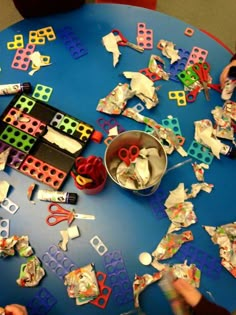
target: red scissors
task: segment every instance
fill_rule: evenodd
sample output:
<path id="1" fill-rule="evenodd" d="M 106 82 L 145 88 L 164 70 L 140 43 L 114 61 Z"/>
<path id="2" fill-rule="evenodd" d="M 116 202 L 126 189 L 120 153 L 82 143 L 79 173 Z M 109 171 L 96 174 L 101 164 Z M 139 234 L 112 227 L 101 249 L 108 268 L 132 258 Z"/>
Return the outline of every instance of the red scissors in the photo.
<path id="1" fill-rule="evenodd" d="M 49 226 L 53 226 L 63 221 L 68 221 L 68 225 L 70 225 L 74 219 L 81 219 L 94 220 L 95 218 L 96 217 L 92 215 L 80 214 L 75 213 L 74 210 L 70 211 L 63 208 L 59 205 L 56 203 L 51 203 L 48 207 L 48 209 L 51 214 L 46 218 L 46 222 Z"/>
<path id="2" fill-rule="evenodd" d="M 209 101 L 210 97 L 209 98 L 208 82 L 210 67 L 210 65 L 206 62 L 202 62 L 204 63 L 197 63 L 193 64 L 192 68 L 195 73 L 199 76 L 199 80 L 201 83 L 204 89 L 205 96 L 208 101 Z"/>
<path id="3" fill-rule="evenodd" d="M 99 181 L 100 177 L 100 169 L 104 167 L 102 161 L 103 160 L 99 157 L 91 156 L 87 158 L 79 157 L 76 161 L 76 169 L 78 174 L 87 176 L 93 180 L 95 182 Z"/>
<path id="4" fill-rule="evenodd" d="M 127 166 L 129 166 L 139 155 L 140 150 L 138 146 L 134 145 L 131 145 L 128 149 L 126 148 L 120 148 L 118 152 L 118 157 L 123 161 L 124 161 Z"/>
<path id="5" fill-rule="evenodd" d="M 119 36 L 120 40 L 117 41 L 117 44 L 120 46 L 127 46 L 139 52 L 143 52 L 144 50 L 145 49 L 135 44 L 128 41 L 118 29 L 113 29 L 112 32 L 115 36 Z"/>

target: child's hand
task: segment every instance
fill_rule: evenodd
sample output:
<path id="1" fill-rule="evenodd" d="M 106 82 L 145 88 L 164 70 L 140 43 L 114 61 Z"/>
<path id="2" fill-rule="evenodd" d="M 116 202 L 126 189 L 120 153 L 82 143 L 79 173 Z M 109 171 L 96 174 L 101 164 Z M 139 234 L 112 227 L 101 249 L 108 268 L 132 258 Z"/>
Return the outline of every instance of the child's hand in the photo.
<path id="1" fill-rule="evenodd" d="M 191 306 L 191 307 L 195 307 L 199 302 L 202 296 L 200 292 L 186 281 L 182 279 L 178 279 L 172 283 L 174 287 L 181 296 L 183 297 L 187 304 Z"/>
<path id="2" fill-rule="evenodd" d="M 5 307 L 5 314 L 8 315 L 28 315 L 26 308 L 24 306 L 17 304 L 12 304 Z"/>

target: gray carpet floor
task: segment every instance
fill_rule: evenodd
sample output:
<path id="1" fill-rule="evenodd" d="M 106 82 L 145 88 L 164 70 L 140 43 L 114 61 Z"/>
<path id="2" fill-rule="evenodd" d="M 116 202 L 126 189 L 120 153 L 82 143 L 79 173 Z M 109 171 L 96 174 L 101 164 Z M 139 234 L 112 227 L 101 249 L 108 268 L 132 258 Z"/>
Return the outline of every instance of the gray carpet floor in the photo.
<path id="1" fill-rule="evenodd" d="M 157 7 L 158 11 L 177 18 L 191 25 L 207 31 L 219 39 L 232 50 L 235 51 L 236 34 L 235 30 L 236 24 L 235 16 L 236 10 L 236 0 L 188 0 L 158 0 Z M 15 8 L 11 0 L 0 0 L 0 30 L 1 30 L 23 19 L 22 18 Z M 89 0 L 86 2 L 93 2 L 93 0 Z"/>

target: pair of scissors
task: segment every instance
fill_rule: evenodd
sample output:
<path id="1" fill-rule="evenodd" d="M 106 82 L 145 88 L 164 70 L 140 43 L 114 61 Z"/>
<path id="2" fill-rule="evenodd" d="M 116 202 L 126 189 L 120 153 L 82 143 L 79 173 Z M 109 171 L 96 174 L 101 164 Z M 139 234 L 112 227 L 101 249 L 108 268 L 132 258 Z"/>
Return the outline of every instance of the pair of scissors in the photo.
<path id="1" fill-rule="evenodd" d="M 76 168 L 78 175 L 81 175 L 89 178 L 96 183 L 99 181 L 100 175 L 100 170 L 103 165 L 102 159 L 99 157 L 91 156 L 87 158 L 79 157 L 76 161 Z"/>
<path id="2" fill-rule="evenodd" d="M 199 80 L 201 83 L 204 89 L 205 96 L 208 101 L 209 101 L 210 97 L 209 98 L 208 81 L 209 77 L 210 65 L 206 62 L 202 62 L 204 63 L 197 63 L 193 64 L 192 68 L 195 73 L 199 76 Z"/>
<path id="3" fill-rule="evenodd" d="M 118 29 L 113 29 L 112 32 L 115 36 L 118 36 L 118 39 L 117 44 L 120 46 L 127 46 L 139 52 L 143 52 L 144 50 L 144 48 L 137 45 L 128 41 Z"/>
<path id="4" fill-rule="evenodd" d="M 131 145 L 128 149 L 123 147 L 118 150 L 118 157 L 123 161 L 124 161 L 127 166 L 128 166 L 139 156 L 140 150 L 138 146 L 136 145 Z"/>
<path id="5" fill-rule="evenodd" d="M 52 203 L 48 206 L 48 210 L 51 214 L 46 218 L 46 222 L 49 226 L 53 226 L 63 221 L 68 221 L 68 225 L 70 225 L 74 219 L 79 219 L 94 220 L 95 218 L 96 217 L 92 215 L 82 214 L 75 213 L 74 210 L 70 211 L 63 208 L 59 205 L 56 203 Z"/>

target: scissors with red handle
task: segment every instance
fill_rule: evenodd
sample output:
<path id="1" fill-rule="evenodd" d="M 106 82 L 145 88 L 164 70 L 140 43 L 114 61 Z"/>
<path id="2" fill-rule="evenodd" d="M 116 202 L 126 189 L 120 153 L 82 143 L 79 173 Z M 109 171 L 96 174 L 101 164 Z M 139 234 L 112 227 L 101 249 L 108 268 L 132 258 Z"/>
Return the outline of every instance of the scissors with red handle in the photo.
<path id="1" fill-rule="evenodd" d="M 114 35 L 119 37 L 121 39 L 117 41 L 117 44 L 120 46 L 127 46 L 139 52 L 143 52 L 144 50 L 145 49 L 135 44 L 128 41 L 118 29 L 113 29 L 112 32 Z"/>
<path id="2" fill-rule="evenodd" d="M 205 96 L 208 101 L 209 101 L 210 97 L 209 98 L 208 81 L 209 77 L 210 65 L 206 62 L 202 62 L 204 63 L 197 63 L 193 64 L 192 68 L 195 73 L 199 76 L 199 80 L 201 83 L 204 89 Z"/>
<path id="3" fill-rule="evenodd" d="M 76 170 L 79 175 L 87 176 L 87 177 L 92 179 L 95 183 L 99 181 L 100 179 L 101 169 L 105 167 L 104 166 L 101 158 L 93 156 L 89 156 L 91 157 L 85 158 L 81 157 L 76 160 Z"/>
<path id="4" fill-rule="evenodd" d="M 68 225 L 70 225 L 74 219 L 81 219 L 94 220 L 95 218 L 96 217 L 92 215 L 82 214 L 75 213 L 74 210 L 70 211 L 63 208 L 59 205 L 56 203 L 52 203 L 48 206 L 48 210 L 51 214 L 46 218 L 46 222 L 49 226 L 53 226 L 63 221 L 67 221 L 68 223 Z"/>
<path id="5" fill-rule="evenodd" d="M 123 161 L 124 161 L 127 166 L 129 166 L 139 155 L 140 150 L 138 146 L 134 145 L 131 145 L 128 149 L 126 148 L 120 148 L 118 152 L 118 157 Z"/>

